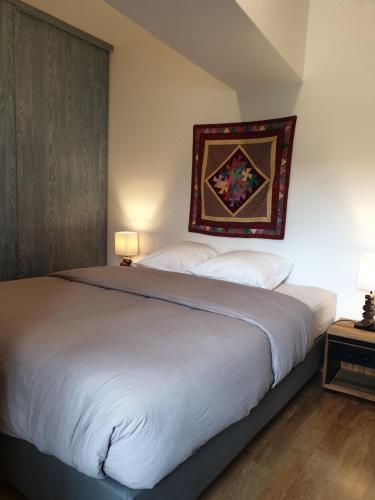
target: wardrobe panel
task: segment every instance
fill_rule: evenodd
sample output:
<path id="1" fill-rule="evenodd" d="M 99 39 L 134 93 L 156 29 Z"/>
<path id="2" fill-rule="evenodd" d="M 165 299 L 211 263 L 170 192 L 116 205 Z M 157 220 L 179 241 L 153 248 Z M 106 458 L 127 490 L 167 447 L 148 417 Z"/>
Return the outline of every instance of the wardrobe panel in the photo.
<path id="1" fill-rule="evenodd" d="M 14 6 L 6 1 L 0 0 L 0 280 L 14 279 L 17 275 L 17 211 L 16 188 L 16 159 L 15 136 L 15 113 L 14 90 L 14 47 L 13 43 L 14 27 Z"/>
<path id="2" fill-rule="evenodd" d="M 44 275 L 57 270 L 105 264 L 106 256 L 106 197 L 108 62 L 107 52 L 69 33 L 16 9 L 15 19 L 17 146 L 18 210 L 18 252 L 20 277 Z"/>

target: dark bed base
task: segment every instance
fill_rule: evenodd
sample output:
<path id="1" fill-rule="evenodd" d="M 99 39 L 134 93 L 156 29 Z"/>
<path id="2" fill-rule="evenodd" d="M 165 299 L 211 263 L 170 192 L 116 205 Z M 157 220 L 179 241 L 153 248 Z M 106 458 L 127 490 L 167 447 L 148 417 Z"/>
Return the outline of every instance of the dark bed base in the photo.
<path id="1" fill-rule="evenodd" d="M 195 500 L 207 487 L 228 465 L 266 424 L 277 414 L 318 370 L 322 364 L 323 348 L 322 336 L 315 344 L 303 363 L 297 366 L 279 385 L 272 389 L 250 415 L 230 427 L 209 441 L 192 456 L 151 490 L 132 490 L 110 479 L 98 480 L 80 473 L 51 456 L 43 454 L 27 442 L 0 434 L 0 477 L 12 485 L 31 500 L 177 500 Z"/>

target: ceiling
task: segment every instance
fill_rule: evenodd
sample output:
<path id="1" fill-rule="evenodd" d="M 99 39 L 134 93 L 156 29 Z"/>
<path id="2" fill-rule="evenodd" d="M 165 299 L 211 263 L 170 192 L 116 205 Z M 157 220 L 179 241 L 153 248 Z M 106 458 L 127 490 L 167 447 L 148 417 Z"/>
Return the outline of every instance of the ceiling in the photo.
<path id="1" fill-rule="evenodd" d="M 303 70 L 308 11 L 308 0 L 231 0 L 105 0 L 111 5 L 146 30 L 208 72 L 241 93 L 250 87 L 289 83 L 301 81 L 303 77 Z"/>

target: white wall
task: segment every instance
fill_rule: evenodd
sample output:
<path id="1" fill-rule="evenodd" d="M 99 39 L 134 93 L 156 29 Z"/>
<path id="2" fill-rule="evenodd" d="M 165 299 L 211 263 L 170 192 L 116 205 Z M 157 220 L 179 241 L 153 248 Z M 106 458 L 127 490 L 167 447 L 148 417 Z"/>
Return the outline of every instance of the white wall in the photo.
<path id="1" fill-rule="evenodd" d="M 300 283 L 310 283 L 335 290 L 339 296 L 339 314 L 355 317 L 361 316 L 362 292 L 356 291 L 356 276 L 359 257 L 363 251 L 375 251 L 375 122 L 375 1 L 369 0 L 310 0 L 310 9 L 305 66 L 305 79 L 300 89 L 296 87 L 265 89 L 240 98 L 243 120 L 271 116 L 281 116 L 292 112 L 298 114 L 289 199 L 286 236 L 283 242 L 252 242 L 251 246 L 278 251 L 290 256 L 297 264 L 290 280 Z"/>
<path id="2" fill-rule="evenodd" d="M 374 138 L 375 94 L 375 2 L 368 0 L 311 0 L 305 67 L 305 80 L 303 84 L 278 88 L 253 89 L 246 95 L 239 95 L 241 113 L 244 120 L 281 116 L 294 113 L 298 115 L 290 189 L 286 233 L 284 241 L 231 239 L 190 234 L 187 230 L 190 188 L 190 133 L 192 122 L 206 121 L 188 110 L 191 125 L 186 127 L 185 158 L 179 166 L 179 179 L 170 179 L 176 166 L 172 159 L 165 166 L 162 188 L 166 194 L 159 203 L 159 210 L 147 221 L 147 232 L 143 234 L 143 251 L 147 252 L 175 240 L 185 238 L 211 242 L 224 248 L 254 248 L 277 252 L 288 256 L 296 263 L 290 281 L 325 287 L 337 291 L 339 300 L 338 314 L 360 318 L 362 293 L 356 290 L 356 275 L 359 257 L 362 252 L 375 250 L 375 225 L 373 219 L 375 207 L 375 142 Z M 124 222 L 134 222 L 133 226 L 142 229 L 142 221 L 135 223 L 138 205 L 154 207 L 155 202 L 149 189 L 143 194 L 136 194 L 125 202 L 128 211 Z M 142 186 L 145 175 L 128 183 L 128 190 Z M 229 122 L 233 117 L 228 115 L 223 118 Z"/>
<path id="3" fill-rule="evenodd" d="M 236 1 L 282 56 L 299 76 L 303 77 L 304 68 L 305 48 L 309 4 L 309 0 L 236 0 Z"/>

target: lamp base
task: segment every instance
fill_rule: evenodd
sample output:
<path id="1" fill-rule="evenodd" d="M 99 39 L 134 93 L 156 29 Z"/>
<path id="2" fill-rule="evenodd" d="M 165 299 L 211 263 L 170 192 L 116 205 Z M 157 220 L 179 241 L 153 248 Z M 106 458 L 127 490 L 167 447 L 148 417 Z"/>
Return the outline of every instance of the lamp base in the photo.
<path id="1" fill-rule="evenodd" d="M 374 295 L 371 291 L 370 294 L 365 295 L 365 303 L 363 307 L 363 315 L 362 313 L 363 318 L 362 320 L 354 324 L 354 327 L 363 330 L 375 332 L 375 321 L 374 317 L 375 313 L 375 299 Z"/>
<path id="2" fill-rule="evenodd" d="M 361 321 L 354 323 L 354 325 L 355 328 L 367 331 L 370 331 L 375 333 L 375 324 L 369 325 L 364 325 L 362 321 Z"/>
<path id="3" fill-rule="evenodd" d="M 123 257 L 120 263 L 120 266 L 131 266 L 132 264 L 132 259 L 128 257 Z"/>

